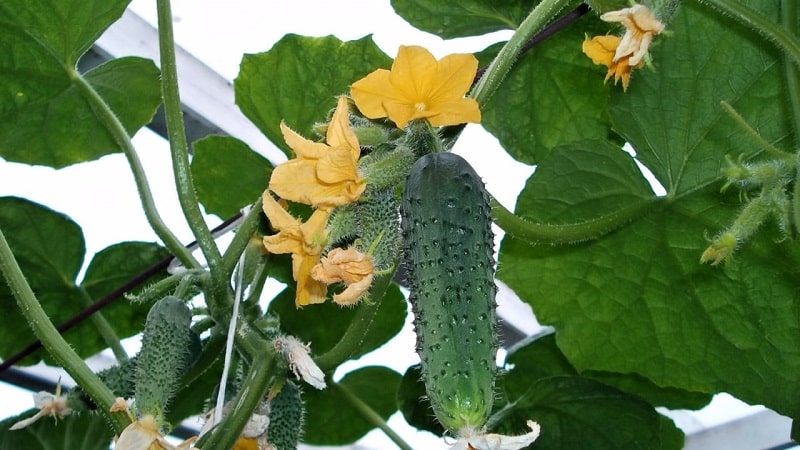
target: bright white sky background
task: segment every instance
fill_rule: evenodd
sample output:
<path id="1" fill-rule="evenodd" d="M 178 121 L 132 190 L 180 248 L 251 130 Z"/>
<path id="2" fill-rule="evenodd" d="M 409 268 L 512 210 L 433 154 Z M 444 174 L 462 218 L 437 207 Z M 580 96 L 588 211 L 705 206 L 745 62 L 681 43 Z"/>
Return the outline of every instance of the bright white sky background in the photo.
<path id="1" fill-rule="evenodd" d="M 415 29 L 394 13 L 388 0 L 282 0 L 173 0 L 176 38 L 179 44 L 229 80 L 236 78 L 242 54 L 266 51 L 287 32 L 312 36 L 335 35 L 343 40 L 358 39 L 370 33 L 379 47 L 393 58 L 400 44 L 423 45 L 438 57 L 457 52 L 476 52 L 509 36 L 511 32 L 500 32 L 484 37 L 446 41 Z M 115 153 L 90 163 L 57 170 L 10 163 L 0 160 L 0 196 L 15 195 L 29 198 L 68 215 L 82 227 L 87 241 L 87 254 L 91 255 L 111 244 L 125 240 L 155 241 L 156 237 L 149 228 L 143 215 L 133 181 L 123 156 Z M 488 189 L 507 207 L 512 208 L 516 197 L 533 168 L 518 163 L 506 155 L 497 142 L 475 124 L 466 129 L 455 150 L 468 159 L 485 180 Z M 190 242 L 192 238 L 181 217 L 169 162 L 169 153 L 164 140 L 145 129 L 134 139 L 155 194 L 158 207 L 165 220 L 184 242 Z M 388 365 L 402 374 L 408 365 L 415 363 L 414 340 L 409 328 L 392 346 L 358 363 L 362 365 L 372 361 Z M 29 392 L 0 385 L 0 417 L 6 417 L 32 407 L 32 398 Z M 434 450 L 448 447 L 439 439 L 412 429 L 396 414 L 390 421 L 415 447 Z M 523 317 L 518 326 L 531 333 L 536 327 L 530 310 L 507 295 L 499 299 L 502 307 L 514 311 L 510 316 Z M 155 0 L 132 0 L 131 9 L 151 23 L 156 23 Z M 380 432 L 373 432 L 360 442 L 361 448 L 386 449 L 394 447 Z M 724 398 L 720 409 L 742 411 L 739 403 Z M 715 413 L 697 419 L 709 425 L 726 419 Z M 211 227 L 220 222 L 218 218 L 209 217 Z M 277 163 L 275 153 L 267 155 Z"/>

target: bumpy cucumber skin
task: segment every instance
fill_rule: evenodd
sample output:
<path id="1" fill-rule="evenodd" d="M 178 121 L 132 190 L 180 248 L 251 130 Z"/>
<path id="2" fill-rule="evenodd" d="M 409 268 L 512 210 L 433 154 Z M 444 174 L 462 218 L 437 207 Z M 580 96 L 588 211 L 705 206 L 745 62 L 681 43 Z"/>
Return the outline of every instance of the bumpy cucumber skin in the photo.
<path id="1" fill-rule="evenodd" d="M 401 204 L 401 218 L 407 276 L 417 338 L 417 350 L 421 359 L 422 375 L 430 402 L 437 418 L 445 428 L 456 434 L 464 430 L 482 428 L 491 412 L 496 372 L 496 352 L 498 347 L 494 275 L 493 236 L 488 195 L 480 178 L 464 159 L 452 153 L 434 153 L 423 156 L 413 165 L 407 180 Z"/>
<path id="2" fill-rule="evenodd" d="M 135 384 L 135 405 L 140 415 L 150 414 L 158 418 L 164 413 L 167 404 L 176 390 L 188 358 L 192 335 L 190 329 L 192 314 L 186 304 L 178 297 L 168 296 L 156 302 L 148 313 L 142 339 L 142 347 L 137 357 Z"/>
<path id="3" fill-rule="evenodd" d="M 280 391 L 270 403 L 270 422 L 267 434 L 267 441 L 271 444 L 278 450 L 292 450 L 296 449 L 302 434 L 304 411 L 304 406 L 299 387 L 291 381 L 287 380 Z"/>

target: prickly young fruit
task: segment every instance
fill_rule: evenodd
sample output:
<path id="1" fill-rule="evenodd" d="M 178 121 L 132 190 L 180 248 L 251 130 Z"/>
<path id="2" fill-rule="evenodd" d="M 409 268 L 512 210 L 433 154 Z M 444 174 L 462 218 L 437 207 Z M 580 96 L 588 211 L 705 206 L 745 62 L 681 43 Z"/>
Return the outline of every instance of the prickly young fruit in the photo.
<path id="1" fill-rule="evenodd" d="M 453 433 L 482 428 L 491 412 L 496 368 L 497 333 L 496 328 L 493 240 L 488 195 L 480 178 L 464 159 L 452 153 L 431 153 L 420 158 L 412 168 L 406 182 L 401 207 L 404 254 L 417 337 L 417 350 L 421 358 L 422 374 L 428 397 L 438 420 Z"/>
<path id="2" fill-rule="evenodd" d="M 270 402 L 270 423 L 267 434 L 267 441 L 271 444 L 278 450 L 291 450 L 296 449 L 302 433 L 304 411 L 304 407 L 299 387 L 291 381 L 287 380 L 282 387 L 280 391 Z"/>
<path id="3" fill-rule="evenodd" d="M 191 339 L 191 326 L 192 313 L 184 302 L 177 297 L 167 296 L 154 304 L 148 314 L 143 332 L 142 347 L 136 359 L 135 394 L 135 405 L 140 415 L 150 414 L 157 418 L 162 416 L 167 404 L 176 390 L 187 361 Z"/>

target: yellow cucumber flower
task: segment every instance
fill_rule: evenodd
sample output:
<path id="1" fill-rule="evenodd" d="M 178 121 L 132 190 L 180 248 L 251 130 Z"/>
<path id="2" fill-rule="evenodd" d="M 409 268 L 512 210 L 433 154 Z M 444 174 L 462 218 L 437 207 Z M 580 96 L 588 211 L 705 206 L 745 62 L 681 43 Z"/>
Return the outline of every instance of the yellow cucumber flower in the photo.
<path id="1" fill-rule="evenodd" d="M 351 203 L 358 199 L 366 188 L 366 182 L 358 172 L 358 159 L 360 155 L 360 147 L 357 137 L 350 128 L 348 103 L 346 97 L 341 97 L 327 129 L 326 143 L 316 142 L 306 139 L 281 122 L 280 127 L 285 140 L 297 157 L 277 166 L 272 173 L 268 187 L 281 198 L 318 207 L 330 207 Z"/>
<path id="2" fill-rule="evenodd" d="M 333 295 L 333 301 L 338 304 L 344 306 L 352 305 L 359 301 L 367 292 L 371 286 L 375 271 L 373 259 L 370 255 L 360 252 L 354 246 L 345 250 L 340 248 L 333 248 L 326 257 L 321 258 L 320 263 L 315 266 L 312 271 L 312 277 L 317 280 L 329 284 L 340 282 L 348 286 L 343 292 Z"/>
<path id="3" fill-rule="evenodd" d="M 473 99 L 464 97 L 470 88 L 477 72 L 478 62 L 472 54 L 451 54 L 437 61 L 428 50 L 417 46 L 401 46 L 390 70 L 379 69 L 352 84 L 351 95 L 358 109 L 367 117 L 372 119 L 387 117 L 400 128 L 404 128 L 409 121 L 416 119 L 426 119 L 434 126 L 458 125 L 464 123 L 478 123 L 482 119 L 478 103 Z"/>
<path id="4" fill-rule="evenodd" d="M 190 438 L 177 445 L 173 445 L 165 439 L 163 435 L 159 432 L 157 423 L 155 419 L 152 415 L 145 415 L 139 420 L 128 425 L 122 432 L 115 442 L 114 450 L 198 450 L 191 445 L 198 437 L 194 437 Z"/>
<path id="5" fill-rule="evenodd" d="M 645 63 L 642 61 L 636 66 L 630 66 L 630 57 L 625 57 L 619 60 L 614 61 L 615 52 L 621 40 L 619 36 L 605 35 L 603 36 L 596 36 L 591 39 L 587 39 L 583 42 L 582 51 L 597 65 L 604 65 L 609 68 L 605 78 L 606 82 L 613 74 L 615 83 L 622 80 L 623 89 L 627 89 L 631 72 L 633 68 L 639 68 Z"/>
<path id="6" fill-rule="evenodd" d="M 619 22 L 627 29 L 615 51 L 614 62 L 629 56 L 629 65 L 636 66 L 642 61 L 648 50 L 654 36 L 662 32 L 665 28 L 664 24 L 654 17 L 651 11 L 645 5 L 635 4 L 634 6 L 620 10 L 608 12 L 600 16 L 601 20 L 608 22 Z"/>
<path id="7" fill-rule="evenodd" d="M 601 15 L 601 19 L 607 22 L 619 22 L 627 29 L 622 37 L 614 36 L 596 36 L 583 42 L 582 50 L 596 65 L 604 65 L 609 68 L 605 80 L 609 79 L 613 74 L 615 83 L 622 79 L 623 89 L 627 89 L 632 70 L 643 67 L 645 63 L 645 57 L 654 36 L 661 33 L 665 28 L 664 24 L 654 17 L 648 8 L 639 3 L 631 7 L 616 11 L 611 11 Z"/>
<path id="8" fill-rule="evenodd" d="M 274 235 L 263 237 L 263 243 L 267 251 L 278 254 L 291 253 L 293 273 L 293 277 L 297 284 L 295 301 L 297 307 L 324 302 L 326 294 L 326 285 L 310 277 L 311 270 L 319 261 L 322 248 L 327 238 L 326 227 L 330 211 L 324 208 L 316 209 L 308 220 L 304 223 L 290 214 L 274 199 L 269 191 L 265 191 L 263 197 L 263 209 L 271 224 L 279 232 Z"/>

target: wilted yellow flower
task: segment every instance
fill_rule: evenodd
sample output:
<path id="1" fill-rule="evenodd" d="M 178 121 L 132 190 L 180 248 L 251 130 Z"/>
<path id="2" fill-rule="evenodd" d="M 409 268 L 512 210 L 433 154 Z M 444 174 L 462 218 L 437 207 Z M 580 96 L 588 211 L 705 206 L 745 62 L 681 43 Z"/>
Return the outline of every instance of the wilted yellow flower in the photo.
<path id="1" fill-rule="evenodd" d="M 285 141 L 296 154 L 295 158 L 279 165 L 273 171 L 270 179 L 269 188 L 282 198 L 293 201 L 320 207 L 336 206 L 351 203 L 358 199 L 366 187 L 366 181 L 358 174 L 358 161 L 360 154 L 360 146 L 357 138 L 349 126 L 348 105 L 346 97 L 341 97 L 327 129 L 326 143 L 315 142 L 304 138 L 283 123 L 279 124 Z"/>
<path id="2" fill-rule="evenodd" d="M 480 122 L 481 115 L 478 103 L 473 99 L 464 97 L 470 88 L 477 72 L 478 62 L 472 54 L 451 54 L 437 61 L 428 50 L 417 46 L 401 46 L 390 70 L 379 69 L 351 85 L 351 95 L 358 108 L 366 117 L 373 118 L 389 117 L 399 128 L 404 128 L 410 120 L 426 118 L 433 126 L 441 126 Z"/>
<path id="3" fill-rule="evenodd" d="M 631 72 L 635 68 L 640 68 L 644 66 L 645 62 L 644 58 L 647 53 L 653 37 L 664 30 L 664 25 L 654 17 L 648 8 L 642 5 L 637 4 L 632 7 L 606 13 L 601 15 L 601 19 L 608 22 L 620 22 L 626 30 L 622 38 L 610 35 L 598 36 L 583 41 L 582 50 L 595 64 L 608 66 L 608 71 L 605 79 L 608 80 L 613 74 L 615 83 L 622 79 L 623 88 L 627 89 Z"/>
<path id="4" fill-rule="evenodd" d="M 272 196 L 268 190 L 263 195 L 263 209 L 273 227 L 278 230 L 277 234 L 263 237 L 263 243 L 268 252 L 279 254 L 291 253 L 293 270 L 293 277 L 297 284 L 296 295 L 296 307 L 325 302 L 326 285 L 310 277 L 311 270 L 319 261 L 322 247 L 327 239 L 326 226 L 331 211 L 324 208 L 316 209 L 305 223 L 289 214 Z"/>
<path id="5" fill-rule="evenodd" d="M 310 344 L 305 344 L 292 336 L 281 336 L 273 340 L 273 345 L 277 351 L 285 357 L 289 365 L 290 369 L 298 379 L 302 379 L 307 383 L 317 389 L 321 390 L 326 388 L 325 375 L 310 356 Z"/>
<path id="6" fill-rule="evenodd" d="M 62 419 L 66 416 L 72 413 L 72 409 L 68 407 L 66 397 L 61 396 L 61 384 L 59 379 L 56 388 L 55 395 L 45 391 L 41 391 L 33 395 L 34 401 L 34 406 L 40 410 L 34 416 L 17 422 L 10 427 L 9 430 L 17 430 L 25 428 L 31 425 L 47 415 L 58 419 Z"/>
<path id="7" fill-rule="evenodd" d="M 642 61 L 636 66 L 630 66 L 630 57 L 625 57 L 619 60 L 614 61 L 615 52 L 621 40 L 618 36 L 608 35 L 596 36 L 591 39 L 584 40 L 582 47 L 582 52 L 592 59 L 593 63 L 599 65 L 604 65 L 608 67 L 608 71 L 605 78 L 606 82 L 613 74 L 615 83 L 622 79 L 623 88 L 627 89 L 631 72 L 633 68 L 639 68 L 645 63 Z"/>
<path id="8" fill-rule="evenodd" d="M 312 277 L 317 280 L 329 284 L 340 282 L 344 283 L 347 287 L 343 292 L 333 295 L 333 301 L 340 305 L 351 305 L 359 301 L 367 292 L 371 286 L 375 271 L 372 257 L 359 251 L 353 247 L 344 250 L 338 247 L 331 250 L 326 257 L 321 258 L 320 263 L 315 266 L 312 271 Z"/>
<path id="9" fill-rule="evenodd" d="M 600 16 L 601 20 L 608 22 L 619 22 L 627 29 L 615 51 L 614 61 L 618 61 L 625 57 L 629 57 L 629 65 L 636 66 L 641 62 L 646 54 L 654 36 L 662 32 L 665 28 L 664 24 L 654 17 L 651 11 L 645 5 L 635 4 L 634 6 L 620 10 L 608 12 Z"/>
<path id="10" fill-rule="evenodd" d="M 738 244 L 738 241 L 734 233 L 726 232 L 714 239 L 711 244 L 702 254 L 700 260 L 701 263 L 709 263 L 712 265 L 716 265 L 728 259 L 734 252 Z"/>
<path id="11" fill-rule="evenodd" d="M 114 450 L 198 450 L 191 445 L 197 438 L 193 437 L 181 443 L 176 446 L 168 442 L 158 430 L 158 425 L 155 419 L 152 415 L 145 415 L 138 421 L 132 423 L 124 429 L 115 443 Z"/>

